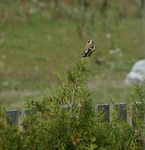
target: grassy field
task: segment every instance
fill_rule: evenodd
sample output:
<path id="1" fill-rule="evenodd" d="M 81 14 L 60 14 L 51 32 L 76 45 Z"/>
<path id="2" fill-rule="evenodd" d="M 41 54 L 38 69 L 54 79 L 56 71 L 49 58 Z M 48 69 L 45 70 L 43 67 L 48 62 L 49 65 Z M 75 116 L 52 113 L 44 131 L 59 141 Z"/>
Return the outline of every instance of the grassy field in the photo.
<path id="1" fill-rule="evenodd" d="M 109 20 L 107 27 L 103 27 L 103 20 L 96 20 L 93 24 L 83 28 L 83 38 L 81 39 L 76 28 L 76 24 L 70 18 L 64 18 L 59 20 L 49 19 L 45 19 L 38 15 L 37 17 L 34 17 L 30 23 L 24 22 L 13 23 L 9 22 L 2 22 L 0 25 L 0 104 L 7 107 L 9 109 L 17 109 L 24 108 L 27 99 L 31 99 L 49 91 L 51 84 L 58 84 L 55 75 L 56 70 L 61 67 L 67 67 L 74 62 L 81 59 L 85 44 L 88 39 L 93 39 L 96 45 L 96 50 L 89 61 L 92 69 L 88 79 L 88 86 L 93 93 L 94 101 L 97 103 L 108 103 L 112 98 L 116 102 L 126 102 L 133 91 L 133 87 L 129 87 L 124 84 L 125 77 L 130 70 L 133 64 L 138 60 L 144 58 L 143 40 L 142 17 L 123 18 L 118 25 Z"/>

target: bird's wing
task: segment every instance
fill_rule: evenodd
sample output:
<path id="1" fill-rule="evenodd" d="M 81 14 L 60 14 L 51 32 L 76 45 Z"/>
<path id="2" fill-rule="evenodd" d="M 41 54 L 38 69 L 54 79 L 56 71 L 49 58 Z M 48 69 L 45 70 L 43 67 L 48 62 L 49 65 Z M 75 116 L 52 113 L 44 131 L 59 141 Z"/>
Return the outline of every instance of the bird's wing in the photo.
<path id="1" fill-rule="evenodd" d="M 88 53 L 88 49 L 85 49 L 85 53 Z"/>

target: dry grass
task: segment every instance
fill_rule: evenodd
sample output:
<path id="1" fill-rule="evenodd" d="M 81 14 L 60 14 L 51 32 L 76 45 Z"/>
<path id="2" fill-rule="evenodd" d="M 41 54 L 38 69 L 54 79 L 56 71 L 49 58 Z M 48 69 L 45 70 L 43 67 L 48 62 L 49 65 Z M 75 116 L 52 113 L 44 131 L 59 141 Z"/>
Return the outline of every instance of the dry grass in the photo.
<path id="1" fill-rule="evenodd" d="M 100 74 L 89 78 L 89 80 L 88 85 L 90 89 L 93 93 L 93 95 L 95 103 L 110 103 L 113 99 L 113 101 L 118 103 L 119 102 L 128 102 L 131 95 L 133 91 L 133 87 L 132 86 L 128 86 L 124 84 L 124 80 L 126 76 L 126 74 L 124 73 L 113 73 L 108 70 Z"/>

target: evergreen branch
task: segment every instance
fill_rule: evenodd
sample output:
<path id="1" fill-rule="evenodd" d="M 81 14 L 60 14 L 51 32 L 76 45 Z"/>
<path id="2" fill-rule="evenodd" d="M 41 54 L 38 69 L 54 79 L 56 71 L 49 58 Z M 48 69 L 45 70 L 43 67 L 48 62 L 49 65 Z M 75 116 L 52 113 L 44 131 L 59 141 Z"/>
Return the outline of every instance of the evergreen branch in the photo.
<path id="1" fill-rule="evenodd" d="M 70 112 L 70 117 L 68 123 L 68 134 L 70 131 L 70 129 L 72 117 L 72 111 L 75 100 L 75 95 L 77 87 L 76 84 L 74 88 L 73 87 L 72 96 L 72 100 L 70 105 L 69 114 Z"/>
<path id="2" fill-rule="evenodd" d="M 75 117 L 72 115 L 73 111 L 73 107 L 75 103 L 75 97 L 78 85 L 79 85 L 79 79 L 81 75 L 83 72 L 83 70 L 79 68 L 80 69 L 77 76 L 75 81 L 74 84 L 72 92 L 72 97 L 70 105 L 69 109 L 70 107 L 69 111 L 70 117 L 68 123 L 68 135 L 70 132 L 70 130 L 72 119 Z M 84 63 L 80 64 L 83 65 L 83 64 Z"/>

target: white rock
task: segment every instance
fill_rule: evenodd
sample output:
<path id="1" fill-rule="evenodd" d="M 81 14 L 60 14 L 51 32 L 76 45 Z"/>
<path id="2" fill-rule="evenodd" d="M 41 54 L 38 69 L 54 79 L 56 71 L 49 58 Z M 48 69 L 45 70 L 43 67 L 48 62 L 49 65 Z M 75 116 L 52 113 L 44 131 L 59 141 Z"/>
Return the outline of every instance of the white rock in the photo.
<path id="1" fill-rule="evenodd" d="M 127 74 L 127 76 L 125 80 L 125 84 L 129 85 L 135 83 L 135 84 L 138 83 L 140 84 L 145 83 L 145 59 L 138 61 L 133 65 L 131 72 Z"/>

